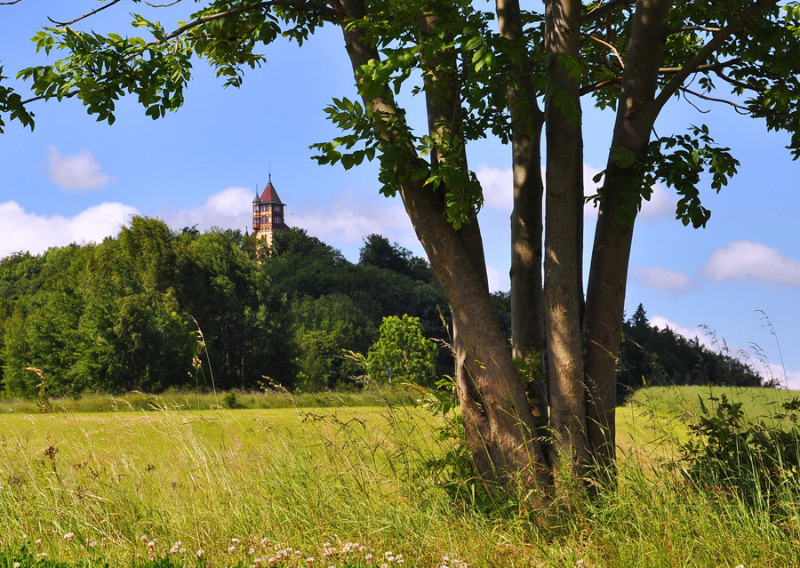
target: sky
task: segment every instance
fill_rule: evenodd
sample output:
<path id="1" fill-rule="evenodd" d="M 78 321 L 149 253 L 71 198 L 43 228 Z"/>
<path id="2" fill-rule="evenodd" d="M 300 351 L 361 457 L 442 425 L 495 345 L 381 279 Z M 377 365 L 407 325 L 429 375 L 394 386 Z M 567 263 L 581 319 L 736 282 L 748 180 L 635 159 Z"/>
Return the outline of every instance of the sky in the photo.
<path id="1" fill-rule="evenodd" d="M 328 26 L 301 47 L 282 40 L 263 49 L 268 62 L 247 74 L 241 88 L 226 88 L 205 63 L 196 61 L 184 108 L 154 122 L 131 97 L 118 101 L 115 124 L 97 123 L 76 100 L 32 103 L 37 125 L 32 132 L 13 122 L 0 137 L 0 258 L 23 249 L 38 254 L 53 246 L 96 241 L 115 234 L 134 214 L 160 218 L 176 230 L 187 226 L 250 229 L 252 197 L 271 179 L 286 208 L 287 222 L 341 250 L 353 262 L 366 235 L 378 233 L 419 255 L 424 255 L 399 200 L 380 196 L 376 164 L 366 164 L 347 171 L 339 166 L 317 166 L 311 144 L 330 140 L 338 133 L 322 111 L 333 97 L 355 97 L 351 70 L 340 31 Z M 685 132 L 691 124 L 708 124 L 714 139 L 741 161 L 740 172 L 718 196 L 705 184 L 700 195 L 713 214 L 705 230 L 685 227 L 674 218 L 676 195 L 659 184 L 636 222 L 625 313 L 629 315 L 642 303 L 652 324 L 671 329 L 740 358 L 792 388 L 800 389 L 800 230 L 800 164 L 791 160 L 787 134 L 768 132 L 763 122 L 739 115 L 726 105 L 700 101 L 673 101 L 656 124 L 657 135 Z M 469 162 L 484 186 L 486 201 L 480 217 L 492 289 L 505 291 L 509 288 L 511 187 L 510 149 L 491 138 L 469 145 Z M 0 8 L 0 64 L 11 78 L 21 68 L 54 60 L 35 52 L 31 38 L 46 22 L 46 15 L 63 22 L 97 7 L 94 1 L 26 0 Z M 614 117 L 592 109 L 587 99 L 584 110 L 587 195 L 593 193 L 593 176 L 605 167 Z M 88 20 L 83 27 L 126 34 L 129 11 L 145 9 L 144 4 L 120 4 Z M 188 19 L 180 3 L 155 15 L 171 30 L 173 21 Z M 587 273 L 596 212 L 589 204 L 585 216 Z M 407 96 L 410 119 L 424 125 L 424 100 Z M 24 94 L 27 85 L 13 83 Z"/>

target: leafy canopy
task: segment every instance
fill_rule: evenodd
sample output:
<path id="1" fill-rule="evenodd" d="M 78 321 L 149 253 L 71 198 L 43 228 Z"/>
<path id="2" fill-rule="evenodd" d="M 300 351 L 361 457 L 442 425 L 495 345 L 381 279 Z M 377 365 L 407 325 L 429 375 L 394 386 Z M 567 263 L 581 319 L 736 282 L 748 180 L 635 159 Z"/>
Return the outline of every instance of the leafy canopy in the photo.
<path id="1" fill-rule="evenodd" d="M 526 56 L 539 98 L 550 94 L 554 103 L 568 111 L 573 103 L 548 80 L 548 70 L 542 48 L 544 15 L 536 11 L 523 12 L 524 42 L 511 42 L 494 31 L 492 7 L 462 0 L 452 2 L 376 0 L 366 3 L 364 18 L 347 21 L 346 26 L 359 29 L 382 55 L 356 70 L 361 96 L 420 94 L 427 79 L 448 76 L 457 83 L 461 102 L 458 128 L 412 129 L 404 112 L 389 119 L 368 106 L 345 97 L 335 98 L 325 112 L 343 132 L 332 141 L 316 144 L 319 163 L 341 163 L 346 169 L 377 158 L 380 162 L 381 193 L 394 196 L 401 178 L 409 176 L 445 193 L 448 219 L 459 228 L 483 202 L 481 186 L 463 159 L 465 143 L 493 134 L 506 143 L 512 130 L 505 96 L 514 80 L 510 71 Z M 22 69 L 17 76 L 29 84 L 33 97 L 23 100 L 0 66 L 0 132 L 8 119 L 33 127 L 32 100 L 77 97 L 98 120 L 114 122 L 116 100 L 125 95 L 134 95 L 154 120 L 181 107 L 195 62 L 205 59 L 227 86 L 241 86 L 245 72 L 265 63 L 264 48 L 281 38 L 304 43 L 322 24 L 342 24 L 339 3 L 320 0 L 208 0 L 169 31 L 157 18 L 158 7 L 133 0 L 139 12 L 132 15 L 131 26 L 141 37 L 116 32 L 102 33 L 82 27 L 88 16 L 120 2 L 106 0 L 97 10 L 73 20 L 45 27 L 32 38 L 38 51 L 66 55 L 54 63 Z M 660 73 L 660 91 L 653 106 L 659 108 L 675 96 L 696 105 L 714 101 L 726 104 L 743 114 L 764 120 L 768 129 L 789 131 L 792 156 L 800 156 L 800 84 L 795 66 L 800 57 L 800 8 L 797 2 L 734 0 L 727 2 L 675 3 L 669 16 L 664 67 Z M 673 186 L 681 197 L 675 214 L 685 224 L 702 227 L 711 215 L 700 203 L 698 187 L 705 171 L 711 174 L 712 188 L 719 192 L 739 165 L 726 148 L 715 145 L 707 128 L 699 125 L 684 133 L 666 133 L 654 141 L 643 164 L 620 152 L 618 161 L 641 170 L 644 182 L 629 188 L 612 188 L 620 202 L 632 204 L 619 214 L 631 220 L 657 180 Z M 598 109 L 615 109 L 626 55 L 634 2 L 589 3 L 584 8 L 580 61 L 562 60 L 580 82 L 582 96 L 587 94 Z M 434 29 L 421 34 L 418 15 L 435 11 L 439 15 Z M 522 100 L 515 109 L 529 125 L 533 111 Z M 405 159 L 410 144 L 419 158 L 409 170 Z M 740 26 L 737 19 L 757 8 L 761 13 Z M 439 166 L 424 159 L 434 154 L 444 157 Z M 376 137 L 376 120 L 382 120 L 384 136 Z"/>

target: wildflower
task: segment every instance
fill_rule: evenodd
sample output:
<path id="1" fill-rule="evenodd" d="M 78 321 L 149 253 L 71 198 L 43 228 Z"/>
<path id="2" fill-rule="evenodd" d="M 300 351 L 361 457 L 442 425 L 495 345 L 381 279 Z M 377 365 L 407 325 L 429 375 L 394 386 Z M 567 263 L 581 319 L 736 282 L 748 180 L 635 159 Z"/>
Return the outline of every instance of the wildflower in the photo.
<path id="1" fill-rule="evenodd" d="M 313 557 L 309 557 L 307 558 L 306 559 L 306 563 L 310 566 L 314 563 L 314 559 Z"/>
<path id="2" fill-rule="evenodd" d="M 101 540 L 100 546 L 103 548 L 106 548 L 107 546 L 107 544 L 105 540 Z"/>
<path id="3" fill-rule="evenodd" d="M 149 560 L 150 562 L 154 562 L 155 560 L 155 556 L 151 554 L 150 556 L 149 554 Z"/>
<path id="4" fill-rule="evenodd" d="M 240 541 L 239 539 L 234 537 L 234 538 L 231 539 L 231 541 L 234 545 L 238 545 Z"/>
<path id="5" fill-rule="evenodd" d="M 154 538 L 153 540 L 147 543 L 147 545 L 150 550 L 150 551 L 154 551 L 156 547 L 156 541 Z"/>
<path id="6" fill-rule="evenodd" d="M 70 542 L 74 539 L 74 533 L 70 532 L 69 532 L 64 535 L 65 540 L 69 543 Z"/>
<path id="7" fill-rule="evenodd" d="M 44 552 L 42 552 L 38 554 L 35 556 L 38 558 L 44 558 L 48 557 L 48 553 Z"/>
<path id="8" fill-rule="evenodd" d="M 13 568 L 20 568 L 20 563 L 18 562 L 14 562 L 13 564 Z"/>
<path id="9" fill-rule="evenodd" d="M 234 554 L 236 550 L 236 549 L 235 545 L 233 545 L 228 548 L 228 553 L 230 554 Z"/>
<path id="10" fill-rule="evenodd" d="M 253 555 L 255 553 L 255 549 L 251 547 L 248 551 L 249 556 L 250 555 Z"/>
<path id="11" fill-rule="evenodd" d="M 145 543 L 149 540 L 147 535 L 143 535 L 138 539 L 143 543 Z"/>
<path id="12" fill-rule="evenodd" d="M 34 541 L 35 545 L 39 548 L 41 548 L 42 544 L 41 538 L 39 538 Z"/>
<path id="13" fill-rule="evenodd" d="M 177 554 L 181 549 L 181 541 L 176 541 L 170 549 L 170 554 L 173 556 L 177 555 Z"/>
<path id="14" fill-rule="evenodd" d="M 203 549 L 198 549 L 195 554 L 198 559 L 202 558 L 205 552 Z"/>

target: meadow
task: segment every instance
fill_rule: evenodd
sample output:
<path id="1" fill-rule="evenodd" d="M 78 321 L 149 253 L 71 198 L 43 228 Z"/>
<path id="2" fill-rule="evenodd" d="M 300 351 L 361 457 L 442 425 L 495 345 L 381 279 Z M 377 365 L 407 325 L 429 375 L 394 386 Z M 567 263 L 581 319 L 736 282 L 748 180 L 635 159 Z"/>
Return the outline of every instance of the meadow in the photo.
<path id="1" fill-rule="evenodd" d="M 229 409 L 217 398 L 204 401 L 183 395 L 138 399 L 99 397 L 76 401 L 50 401 L 50 412 L 42 413 L 28 403 L 5 400 L 0 405 L 0 567 L 65 561 L 70 566 L 309 566 L 406 566 L 569 567 L 664 566 L 787 566 L 800 564 L 800 506 L 787 494 L 777 514 L 773 505 L 746 503 L 727 487 L 701 487 L 683 478 L 678 447 L 688 439 L 688 425 L 700 409 L 700 399 L 723 394 L 744 404 L 749 417 L 766 413 L 797 393 L 767 389 L 717 389 L 684 387 L 643 389 L 618 411 L 619 479 L 616 488 L 599 488 L 594 499 L 586 499 L 578 484 L 563 483 L 555 500 L 547 509 L 530 510 L 524 495 L 504 498 L 486 496 L 479 484 L 454 474 L 453 440 L 438 435 L 449 419 L 413 403 L 412 392 L 387 399 L 329 395 L 328 407 L 298 398 L 287 408 L 265 408 L 261 399 L 238 394 Z"/>

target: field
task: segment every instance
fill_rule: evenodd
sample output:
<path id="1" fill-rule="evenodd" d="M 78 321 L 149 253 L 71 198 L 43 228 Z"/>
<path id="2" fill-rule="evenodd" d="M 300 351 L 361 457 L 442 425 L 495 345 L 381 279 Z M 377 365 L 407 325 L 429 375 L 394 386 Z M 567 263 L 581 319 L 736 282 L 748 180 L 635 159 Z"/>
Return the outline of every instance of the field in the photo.
<path id="1" fill-rule="evenodd" d="M 35 559 L 85 565 L 135 565 L 166 561 L 172 566 L 289 565 L 283 555 L 291 547 L 292 566 L 456 566 L 455 557 L 473 566 L 655 566 L 787 566 L 800 564 L 800 508 L 793 502 L 782 503 L 780 516 L 763 507 L 747 505 L 724 488 L 697 488 L 679 476 L 677 445 L 687 439 L 687 426 L 709 388 L 645 389 L 619 410 L 620 484 L 589 501 L 567 486 L 549 510 L 526 510 L 524 498 L 492 502 L 470 481 L 454 482 L 438 464 L 453 446 L 435 435 L 446 419 L 413 405 L 267 408 L 196 409 L 204 405 L 153 398 L 143 411 L 118 398 L 113 412 L 86 412 L 53 401 L 50 413 L 28 412 L 32 408 L 10 400 L 0 404 L 0 534 L 0 567 L 23 548 Z M 794 393 L 764 389 L 716 390 L 743 402 L 750 416 L 768 412 Z"/>

